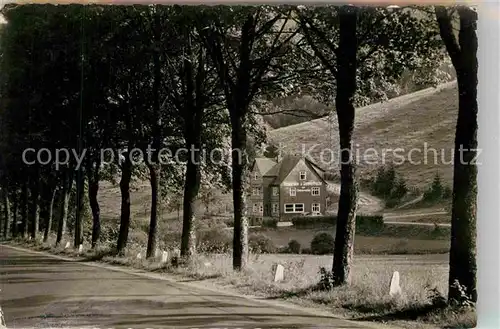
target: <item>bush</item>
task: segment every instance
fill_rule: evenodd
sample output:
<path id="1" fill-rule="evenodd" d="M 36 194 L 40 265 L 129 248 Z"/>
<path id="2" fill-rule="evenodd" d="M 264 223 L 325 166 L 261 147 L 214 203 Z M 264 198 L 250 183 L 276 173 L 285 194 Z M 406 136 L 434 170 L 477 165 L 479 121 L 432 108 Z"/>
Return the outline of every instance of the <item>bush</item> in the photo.
<path id="1" fill-rule="evenodd" d="M 382 197 L 383 199 L 390 197 L 391 193 L 395 187 L 397 179 L 395 170 L 394 166 L 390 166 L 390 167 L 386 169 L 382 167 L 378 170 L 371 189 L 372 193 L 376 196 Z"/>
<path id="2" fill-rule="evenodd" d="M 249 217 L 248 220 L 248 225 L 251 226 L 259 226 L 263 225 L 263 219 L 258 217 Z"/>
<path id="3" fill-rule="evenodd" d="M 452 194 L 452 190 L 450 188 L 443 185 L 441 180 L 441 176 L 437 173 L 434 178 L 428 189 L 424 193 L 423 200 L 430 203 L 436 203 L 445 199 L 450 198 Z"/>
<path id="4" fill-rule="evenodd" d="M 332 290 L 334 287 L 334 279 L 332 271 L 327 270 L 325 267 L 321 267 L 319 272 L 320 276 L 320 281 L 318 285 L 318 289 L 321 290 Z"/>
<path id="5" fill-rule="evenodd" d="M 147 246 L 148 238 L 148 233 L 147 235 L 144 231 L 134 230 L 129 232 L 128 240 L 128 244 L 132 245 Z"/>
<path id="6" fill-rule="evenodd" d="M 359 215 L 357 216 L 356 217 L 356 231 L 360 233 L 368 232 L 371 233 L 379 232 L 383 230 L 384 228 L 384 220 L 382 215 Z"/>
<path id="7" fill-rule="evenodd" d="M 446 200 L 451 198 L 453 194 L 452 190 L 449 186 L 445 186 L 443 190 L 443 193 L 442 198 Z"/>
<path id="8" fill-rule="evenodd" d="M 312 252 L 310 248 L 306 248 L 302 249 L 301 253 L 304 254 L 308 255 L 312 254 Z"/>
<path id="9" fill-rule="evenodd" d="M 315 216 L 313 217 L 297 217 L 292 219 L 292 223 L 294 227 L 299 228 L 316 228 L 336 226 L 337 218 L 336 216 Z M 357 232 L 378 232 L 384 229 L 384 225 L 383 216 L 379 215 L 356 215 L 356 228 Z"/>
<path id="10" fill-rule="evenodd" d="M 197 247 L 199 252 L 214 253 L 222 253 L 226 252 L 231 249 L 232 243 L 232 238 L 231 231 L 225 230 L 221 227 L 216 227 L 208 230 L 198 232 Z"/>
<path id="11" fill-rule="evenodd" d="M 118 240 L 119 232 L 119 227 L 114 225 L 104 224 L 103 226 L 102 224 L 101 232 L 99 238 L 100 242 L 105 244 L 109 243 L 113 243 Z"/>
<path id="12" fill-rule="evenodd" d="M 272 228 L 276 228 L 277 226 L 277 221 L 273 219 L 266 219 L 262 221 L 262 227 Z"/>
<path id="13" fill-rule="evenodd" d="M 283 254 L 290 254 L 290 250 L 289 250 L 288 246 L 280 246 L 276 251 L 276 253 Z"/>
<path id="14" fill-rule="evenodd" d="M 296 240 L 290 240 L 288 244 L 288 249 L 290 253 L 296 254 L 300 254 L 301 248 L 301 244 Z"/>
<path id="15" fill-rule="evenodd" d="M 322 255 L 329 254 L 333 253 L 334 247 L 334 240 L 333 236 L 327 233 L 320 233 L 315 236 L 311 242 L 311 250 L 313 254 L 318 255 Z"/>
<path id="16" fill-rule="evenodd" d="M 271 238 L 264 234 L 260 233 L 254 233 L 249 235 L 249 246 L 250 250 L 254 253 L 273 253 L 277 251 L 277 248 Z"/>
<path id="17" fill-rule="evenodd" d="M 362 186 L 367 186 L 373 195 L 377 196 L 387 201 L 387 207 L 393 207 L 399 203 L 401 199 L 405 197 L 410 191 L 403 177 L 399 177 L 393 165 L 388 168 L 381 167 L 374 178 L 362 179 Z"/>
<path id="18" fill-rule="evenodd" d="M 179 248 L 181 241 L 181 232 L 174 232 L 168 231 L 163 234 L 162 234 L 160 240 L 159 238 L 158 248 L 159 248 L 166 250 L 170 250 L 174 249 Z"/>
<path id="19" fill-rule="evenodd" d="M 399 178 L 396 182 L 396 183 L 392 191 L 391 190 L 390 198 L 393 199 L 401 199 L 404 197 L 405 197 L 409 190 L 406 184 L 406 182 L 403 178 Z"/>
<path id="20" fill-rule="evenodd" d="M 385 205 L 386 208 L 395 208 L 400 202 L 400 200 L 398 199 L 388 199 L 390 200 L 386 200 Z"/>
<path id="21" fill-rule="evenodd" d="M 336 224 L 336 216 L 316 216 L 312 217 L 300 216 L 302 217 L 298 217 L 292 218 L 292 223 L 294 227 L 301 228 L 308 228 L 322 226 L 331 226 Z"/>

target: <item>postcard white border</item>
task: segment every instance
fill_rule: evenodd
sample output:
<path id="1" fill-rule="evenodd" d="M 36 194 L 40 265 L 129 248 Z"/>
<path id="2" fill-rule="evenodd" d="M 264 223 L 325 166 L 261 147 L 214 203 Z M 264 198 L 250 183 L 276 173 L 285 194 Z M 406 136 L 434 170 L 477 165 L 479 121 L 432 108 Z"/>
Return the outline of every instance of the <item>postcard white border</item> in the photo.
<path id="1" fill-rule="evenodd" d="M 500 74 L 500 56 L 499 52 L 500 46 L 499 38 L 500 28 L 500 6 L 498 1 L 488 1 L 480 4 L 478 8 L 478 56 L 479 68 L 478 103 L 479 107 L 478 116 L 478 147 L 483 150 L 478 164 L 477 238 L 478 269 L 477 274 L 478 299 L 477 308 L 478 322 L 477 327 L 481 329 L 494 329 L 500 328 L 500 219 L 500 90 L 499 78 Z"/>

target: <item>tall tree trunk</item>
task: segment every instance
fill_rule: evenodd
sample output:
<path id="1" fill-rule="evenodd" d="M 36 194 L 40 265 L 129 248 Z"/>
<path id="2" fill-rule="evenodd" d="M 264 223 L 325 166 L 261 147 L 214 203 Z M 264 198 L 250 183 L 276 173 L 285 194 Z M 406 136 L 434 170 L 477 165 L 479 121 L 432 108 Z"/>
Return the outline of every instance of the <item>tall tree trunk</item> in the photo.
<path id="1" fill-rule="evenodd" d="M 3 236 L 4 228 L 5 225 L 4 220 L 7 220 L 4 217 L 4 213 L 3 211 L 4 207 L 1 201 L 0 202 L 0 236 Z M 2 191 L 0 188 L 0 196 L 1 198 Z"/>
<path id="2" fill-rule="evenodd" d="M 57 191 L 57 187 L 54 187 L 51 196 L 46 223 L 44 234 L 44 238 L 43 241 L 47 243 L 49 235 L 52 230 L 53 212 L 54 204 Z"/>
<path id="3" fill-rule="evenodd" d="M 356 90 L 356 69 L 357 43 L 356 30 L 358 9 L 353 6 L 344 6 L 339 9 L 339 30 L 340 36 L 337 63 L 338 71 L 336 101 L 336 110 L 338 118 L 341 155 L 341 187 L 338 211 L 333 263 L 332 269 L 334 285 L 349 284 L 351 279 L 351 268 L 354 250 L 355 225 L 357 205 L 358 191 L 355 175 L 355 164 L 351 157 L 353 153 L 352 143 L 355 115 L 353 100 Z"/>
<path id="4" fill-rule="evenodd" d="M 92 164 L 89 164 L 87 174 L 88 172 L 88 191 L 89 203 L 91 208 L 93 225 L 92 226 L 92 239 L 91 243 L 92 249 L 96 247 L 100 237 L 101 228 L 100 217 L 100 207 L 97 198 L 98 193 L 99 189 L 99 178 L 100 162 L 98 162 L 93 170 L 92 168 Z"/>
<path id="5" fill-rule="evenodd" d="M 233 269 L 238 270 L 242 270 L 246 268 L 248 260 L 248 220 L 246 216 L 245 179 L 247 163 L 246 162 L 246 133 L 245 118 L 236 114 L 231 117 L 232 131 L 231 139 L 232 151 L 232 181 L 233 197 L 234 219 L 233 254 Z"/>
<path id="6" fill-rule="evenodd" d="M 157 236 L 158 212 L 159 198 L 158 198 L 160 178 L 160 168 L 159 164 L 148 164 L 148 168 L 150 173 L 151 199 L 151 204 L 150 221 L 148 239 L 146 257 L 149 258 L 153 257 L 157 248 Z"/>
<path id="7" fill-rule="evenodd" d="M 83 201 L 85 190 L 85 177 L 83 173 L 81 168 L 77 171 L 76 180 L 75 217 L 74 232 L 74 248 L 78 248 L 83 242 L 83 220 L 82 215 L 83 205 Z"/>
<path id="8" fill-rule="evenodd" d="M 196 197 L 199 191 L 201 178 L 199 164 L 201 148 L 201 116 L 203 112 L 203 106 L 200 101 L 202 98 L 200 85 L 202 84 L 204 76 L 203 65 L 204 67 L 203 54 L 200 50 L 198 61 L 198 70 L 194 69 L 193 61 L 189 60 L 195 56 L 193 52 L 190 35 L 190 31 L 186 33 L 188 41 L 185 49 L 187 54 L 184 64 L 184 75 L 185 89 L 183 97 L 184 99 L 184 108 L 182 109 L 184 116 L 184 137 L 186 141 L 186 148 L 191 150 L 186 166 L 186 172 L 184 184 L 183 209 L 183 226 L 181 244 L 181 256 L 187 261 L 191 260 L 193 255 L 196 253 L 195 202 Z M 192 71 L 197 70 L 196 74 Z"/>
<path id="9" fill-rule="evenodd" d="M 29 209 L 28 196 L 29 198 L 28 191 L 28 186 L 27 182 L 24 182 L 22 186 L 22 191 L 21 212 L 21 229 L 20 233 L 22 238 L 26 238 L 26 236 L 28 233 L 28 226 L 29 222 L 28 221 Z"/>
<path id="10" fill-rule="evenodd" d="M 119 235 L 117 243 L 117 252 L 122 255 L 127 244 L 130 225 L 130 184 L 132 172 L 132 164 L 129 157 L 128 151 L 125 155 L 124 153 L 125 160 L 123 161 L 121 170 L 122 172 L 120 184 L 121 198 L 121 207 L 120 226 Z"/>
<path id="11" fill-rule="evenodd" d="M 5 224 L 4 223 L 3 208 L 2 202 L 0 202 L 0 235 L 3 236 L 4 228 Z M 2 192 L 0 188 L 0 190 L 0 198 Z"/>
<path id="12" fill-rule="evenodd" d="M 200 156 L 199 152 L 194 152 L 194 153 L 187 162 L 186 169 L 184 192 L 183 209 L 183 225 L 181 245 L 181 256 L 189 261 L 196 252 L 196 238 L 195 215 L 195 201 L 199 191 L 201 178 L 199 164 Z M 195 149 L 200 150 L 200 145 L 196 143 L 192 143 Z"/>
<path id="13" fill-rule="evenodd" d="M 2 191 L 3 199 L 3 209 L 4 215 L 3 232 L 3 236 L 6 240 L 7 239 L 9 234 L 10 228 L 11 215 L 10 206 L 10 202 L 9 198 L 8 191 L 5 187 Z"/>
<path id="14" fill-rule="evenodd" d="M 159 197 L 158 197 L 161 173 L 161 166 L 159 156 L 159 149 L 161 148 L 162 132 L 161 128 L 160 91 L 162 79 L 160 57 L 159 51 L 161 42 L 161 28 L 158 14 L 154 13 L 153 36 L 152 40 L 155 51 L 153 53 L 153 73 L 154 77 L 153 82 L 153 107 L 155 123 L 153 131 L 153 139 L 154 157 L 150 163 L 148 163 L 148 167 L 150 174 L 151 198 L 151 204 L 150 221 L 146 257 L 150 258 L 154 256 L 157 248 L 157 233 Z"/>
<path id="15" fill-rule="evenodd" d="M 462 296 L 461 287 L 457 283 L 466 288 L 466 293 L 473 302 L 477 301 L 476 278 L 477 267 L 476 258 L 476 217 L 477 195 L 477 167 L 474 161 L 477 149 L 477 121 L 478 105 L 477 101 L 478 67 L 477 53 L 478 45 L 476 32 L 477 24 L 477 13 L 469 8 L 460 6 L 458 10 L 460 21 L 458 43 L 454 34 L 450 16 L 446 9 L 442 7 L 435 8 L 441 34 L 456 71 L 459 93 L 459 106 L 455 137 L 454 154 L 454 165 L 451 232 L 449 287 L 449 293 L 448 298 L 450 303 L 456 300 L 460 300 Z"/>
<path id="16" fill-rule="evenodd" d="M 19 203 L 17 194 L 14 192 L 12 195 L 12 201 L 13 205 L 12 214 L 13 219 L 12 222 L 12 237 L 17 237 L 18 233 L 18 222 L 17 224 L 18 218 L 18 205 Z"/>
<path id="17" fill-rule="evenodd" d="M 32 187 L 32 208 L 31 215 L 32 219 L 31 232 L 31 239 L 36 240 L 39 232 L 40 212 L 40 198 L 41 192 L 40 194 L 41 181 L 38 174 L 38 177 L 35 177 Z"/>
<path id="18" fill-rule="evenodd" d="M 56 247 L 60 244 L 65 233 L 66 233 L 67 225 L 68 212 L 70 192 L 72 187 L 73 180 L 73 176 L 70 168 L 66 170 L 68 171 L 64 174 L 61 195 L 61 199 L 62 199 L 60 211 L 60 217 L 59 221 L 56 242 Z"/>

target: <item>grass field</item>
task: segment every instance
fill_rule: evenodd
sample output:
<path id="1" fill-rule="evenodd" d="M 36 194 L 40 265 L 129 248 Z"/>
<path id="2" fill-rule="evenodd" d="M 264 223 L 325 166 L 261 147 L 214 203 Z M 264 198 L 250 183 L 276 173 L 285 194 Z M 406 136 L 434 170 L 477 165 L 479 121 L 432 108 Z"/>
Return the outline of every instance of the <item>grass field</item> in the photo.
<path id="1" fill-rule="evenodd" d="M 415 217 L 412 213 L 401 213 L 390 213 L 391 216 L 396 216 L 398 222 L 402 222 L 425 223 L 450 223 L 451 219 L 451 215 L 447 214 L 436 214 L 429 212 L 420 213 L 416 213 Z M 387 217 L 387 220 L 391 220 L 391 217 Z"/>
<path id="2" fill-rule="evenodd" d="M 246 294 L 262 296 L 271 299 L 285 299 L 308 306 L 319 307 L 348 318 L 387 322 L 399 328 L 427 328 L 431 327 L 450 328 L 471 328 L 475 326 L 476 318 L 474 309 L 449 309 L 435 305 L 437 300 L 447 295 L 448 255 L 405 256 L 355 256 L 352 270 L 353 276 L 350 286 L 335 288 L 329 291 L 314 290 L 321 278 L 318 270 L 322 267 L 330 270 L 333 256 L 264 255 L 254 255 L 250 257 L 249 269 L 243 273 L 232 273 L 230 255 L 211 255 L 201 256 L 188 270 L 188 275 L 184 269 L 180 273 L 202 281 L 204 285 L 211 283 L 235 289 Z M 397 297 L 392 297 L 388 294 L 391 277 L 394 271 L 399 271 L 402 294 Z M 284 265 L 284 280 L 280 282 L 273 282 L 272 266 L 278 263 Z"/>

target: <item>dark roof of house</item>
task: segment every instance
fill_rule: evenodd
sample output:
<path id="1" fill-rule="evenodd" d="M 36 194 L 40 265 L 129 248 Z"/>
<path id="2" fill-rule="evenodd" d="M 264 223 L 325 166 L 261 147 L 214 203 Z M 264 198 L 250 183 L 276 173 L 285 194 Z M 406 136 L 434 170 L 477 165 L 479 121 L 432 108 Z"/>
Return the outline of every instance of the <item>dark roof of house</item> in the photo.
<path id="1" fill-rule="evenodd" d="M 255 160 L 255 164 L 262 175 L 264 175 L 277 164 L 276 162 L 269 158 L 256 158 Z"/>
<path id="2" fill-rule="evenodd" d="M 316 163 L 310 159 L 308 158 L 306 158 L 306 162 L 307 161 L 314 167 L 323 172 L 326 172 L 326 168 L 325 170 L 324 168 L 320 166 Z"/>
<path id="3" fill-rule="evenodd" d="M 281 161 L 273 166 L 264 176 L 271 177 L 276 177 L 272 183 L 273 184 L 281 184 L 283 181 L 289 174 L 293 168 L 297 165 L 300 160 L 304 159 L 307 166 L 319 177 L 323 183 L 325 181 L 321 177 L 316 171 L 316 169 L 325 171 L 312 161 L 306 157 L 298 155 L 285 155 Z"/>

